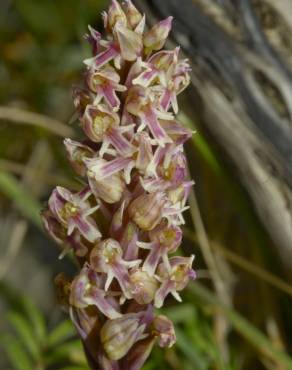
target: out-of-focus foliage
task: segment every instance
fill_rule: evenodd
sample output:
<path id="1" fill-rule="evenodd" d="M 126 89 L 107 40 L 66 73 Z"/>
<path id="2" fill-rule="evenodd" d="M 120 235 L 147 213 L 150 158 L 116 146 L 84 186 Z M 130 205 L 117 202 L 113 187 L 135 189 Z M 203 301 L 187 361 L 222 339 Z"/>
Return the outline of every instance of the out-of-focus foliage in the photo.
<path id="1" fill-rule="evenodd" d="M 6 297 L 6 301 L 10 301 L 11 306 L 6 315 L 7 322 L 12 331 L 8 334 L 1 334 L 0 341 L 13 368 L 17 370 L 38 370 L 54 368 L 58 365 L 58 369 L 63 370 L 86 370 L 87 368 L 82 346 L 76 335 L 75 331 L 70 320 L 66 319 L 52 328 L 48 328 L 45 318 L 40 310 L 28 298 L 16 295 L 12 297 L 11 293 Z M 5 289 L 1 288 L 1 292 L 5 295 Z"/>
<path id="2" fill-rule="evenodd" d="M 74 1 L 68 0 L 43 0 L 39 1 L 31 0 L 1 0 L 0 24 L 1 56 L 1 80 L 0 101 L 5 102 L 18 101 L 35 110 L 50 114 L 58 112 L 57 117 L 66 119 L 69 110 L 67 97 L 70 93 L 68 88 L 81 66 L 80 62 L 85 55 L 85 44 L 77 41 L 81 41 L 89 23 L 94 23 L 101 18 L 98 15 L 103 5 L 103 1 L 88 0 L 84 1 L 78 0 Z"/>
<path id="3" fill-rule="evenodd" d="M 58 260 L 58 249 L 41 231 L 38 214 L 52 187 L 57 184 L 74 187 L 79 185 L 66 163 L 61 138 L 64 132 L 78 136 L 79 130 L 76 124 L 64 127 L 72 118 L 71 86 L 81 80 L 82 60 L 89 55 L 88 47 L 82 38 L 89 23 L 98 28 L 101 21 L 99 14 L 106 1 L 94 0 L 0 0 L 0 141 L 0 278 L 1 318 L 0 367 L 9 370 L 52 370 L 56 369 L 79 370 L 86 368 L 80 344 L 69 322 L 61 314 L 53 292 L 53 276 L 60 271 L 72 272 L 75 266 L 70 259 Z M 199 130 L 187 148 L 191 175 L 196 181 L 195 194 L 190 203 L 190 211 L 185 229 L 184 248 L 187 254 L 195 253 L 199 279 L 183 296 L 184 303 L 180 305 L 171 301 L 165 311 L 176 323 L 177 345 L 166 352 L 156 348 L 144 369 L 195 370 L 213 369 L 220 370 L 273 369 L 282 370 L 292 368 L 289 352 L 291 348 L 292 289 L 284 280 L 280 264 L 275 257 L 270 241 L 254 215 L 251 203 L 237 181 L 236 174 L 220 159 L 220 148 L 214 148 L 209 137 Z M 180 116 L 181 120 L 195 129 L 197 117 Z M 43 116 L 28 115 L 26 111 L 39 113 Z"/>

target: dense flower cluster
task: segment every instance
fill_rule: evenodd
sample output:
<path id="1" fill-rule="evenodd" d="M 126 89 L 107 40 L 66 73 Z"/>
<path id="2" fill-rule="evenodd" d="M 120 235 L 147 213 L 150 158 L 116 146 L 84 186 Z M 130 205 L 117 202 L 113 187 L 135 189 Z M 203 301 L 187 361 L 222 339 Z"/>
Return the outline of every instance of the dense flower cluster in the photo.
<path id="1" fill-rule="evenodd" d="M 178 112 L 177 95 L 184 90 L 189 83 L 189 65 L 187 60 L 178 60 L 179 48 L 161 51 L 171 29 L 172 17 L 163 20 L 145 32 L 145 19 L 129 0 L 121 5 L 113 0 L 107 13 L 103 14 L 105 33 L 105 40 L 96 29 L 89 27 L 89 33 L 86 37 L 92 47 L 93 57 L 84 61 L 87 67 L 84 86 L 73 90 L 74 103 L 86 138 L 82 143 L 66 138 L 64 142 L 69 161 L 76 173 L 83 178 L 87 185 L 77 193 L 59 186 L 53 191 L 43 215 L 44 224 L 47 231 L 63 248 L 63 254 L 72 249 L 80 267 L 80 273 L 71 281 L 60 275 L 55 279 L 62 304 L 68 308 L 72 319 L 83 341 L 90 366 L 95 369 L 112 370 L 139 370 L 147 358 L 155 341 L 162 347 L 170 347 L 175 341 L 175 333 L 171 321 L 163 315 L 154 316 L 153 307 L 160 308 L 169 294 L 180 302 L 179 293 L 195 275 L 192 265 L 193 257 L 172 256 L 181 244 L 182 232 L 180 226 L 184 223 L 183 214 L 192 182 L 186 180 L 186 160 L 182 144 L 191 136 L 191 132 L 176 121 L 174 115 Z"/>

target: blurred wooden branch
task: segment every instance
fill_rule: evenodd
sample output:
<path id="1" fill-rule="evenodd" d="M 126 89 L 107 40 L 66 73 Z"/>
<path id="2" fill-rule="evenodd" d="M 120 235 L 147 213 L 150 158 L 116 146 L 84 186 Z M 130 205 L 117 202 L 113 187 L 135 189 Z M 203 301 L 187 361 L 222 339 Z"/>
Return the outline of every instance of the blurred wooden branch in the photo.
<path id="1" fill-rule="evenodd" d="M 6 120 L 22 124 L 29 124 L 37 126 L 45 129 L 46 130 L 62 137 L 70 137 L 74 136 L 74 130 L 70 127 L 59 121 L 46 116 L 42 114 L 27 111 L 17 108 L 0 106 L 0 120 Z"/>
<path id="2" fill-rule="evenodd" d="M 193 67 L 192 86 L 189 90 L 189 103 L 187 107 L 191 115 L 192 109 L 200 110 L 203 117 L 203 128 L 208 131 L 234 166 L 242 183 L 249 193 L 259 216 L 276 245 L 278 253 L 288 270 L 292 264 L 292 103 L 292 73 L 291 69 L 292 45 L 290 37 L 292 26 L 290 18 L 292 3 L 286 0 L 239 0 L 235 1 L 223 0 L 219 2 L 210 0 L 135 0 L 136 5 L 147 14 L 151 22 L 169 15 L 176 16 L 172 36 L 174 42 L 180 44 L 185 54 L 191 59 Z"/>

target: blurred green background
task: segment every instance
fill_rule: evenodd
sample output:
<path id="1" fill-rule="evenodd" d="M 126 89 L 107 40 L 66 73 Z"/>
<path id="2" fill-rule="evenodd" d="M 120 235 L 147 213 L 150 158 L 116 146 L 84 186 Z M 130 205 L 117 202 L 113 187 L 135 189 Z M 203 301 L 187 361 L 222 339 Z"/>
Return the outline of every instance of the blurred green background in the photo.
<path id="1" fill-rule="evenodd" d="M 89 55 L 89 48 L 83 39 L 88 23 L 97 28 L 101 26 L 100 13 L 107 1 L 91 0 L 1 0 L 0 5 L 0 249 L 1 256 L 0 265 L 0 369 L 33 370 L 55 369 L 82 370 L 87 369 L 81 346 L 67 317 L 62 313 L 56 301 L 53 288 L 53 278 L 59 272 L 74 273 L 75 266 L 69 259 L 58 260 L 59 249 L 42 231 L 39 213 L 55 184 L 76 187 L 77 182 L 66 161 L 61 138 L 65 136 L 78 137 L 78 128 L 68 123 L 74 113 L 71 96 L 71 87 L 81 81 L 83 67 L 82 60 Z M 275 369 L 282 370 L 292 368 L 291 347 L 292 318 L 291 313 L 292 289 L 285 280 L 280 263 L 274 253 L 275 249 L 255 216 L 252 205 L 229 165 L 222 160 L 220 153 L 200 127 L 205 127 L 198 116 L 190 118 L 181 112 L 180 120 L 194 129 L 198 126 L 198 132 L 187 146 L 191 175 L 196 181 L 195 191 L 190 200 L 190 211 L 187 216 L 183 249 L 186 254 L 195 253 L 199 279 L 185 291 L 182 305 L 170 301 L 164 310 L 175 322 L 178 342 L 176 346 L 166 351 L 155 349 L 144 369 L 203 370 Z"/>

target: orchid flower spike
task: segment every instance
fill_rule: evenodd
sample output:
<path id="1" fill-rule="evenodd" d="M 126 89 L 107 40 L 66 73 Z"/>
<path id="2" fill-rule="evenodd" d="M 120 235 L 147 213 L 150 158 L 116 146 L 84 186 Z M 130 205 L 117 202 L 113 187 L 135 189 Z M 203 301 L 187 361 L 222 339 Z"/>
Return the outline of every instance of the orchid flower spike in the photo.
<path id="1" fill-rule="evenodd" d="M 192 266 L 194 257 L 180 257 L 175 255 L 182 242 L 183 213 L 187 208 L 186 203 L 193 182 L 187 179 L 187 162 L 183 146 L 193 133 L 174 119 L 179 110 L 177 97 L 190 83 L 190 68 L 187 60 L 179 58 L 179 46 L 173 50 L 163 50 L 174 19 L 170 16 L 147 30 L 144 16 L 130 0 L 112 0 L 107 12 L 103 12 L 104 32 L 100 32 L 89 26 L 85 38 L 91 46 L 92 56 L 84 61 L 86 69 L 83 87 L 73 87 L 73 102 L 83 133 L 79 142 L 65 137 L 64 143 L 69 163 L 77 176 L 81 177 L 82 188 L 72 190 L 58 186 L 54 189 L 42 216 L 45 230 L 62 248 L 61 256 L 68 252 L 74 255 L 80 271 L 73 279 L 67 279 L 61 273 L 56 280 L 61 304 L 69 313 L 84 346 L 89 365 L 92 369 L 113 370 L 140 370 L 156 342 L 161 347 L 171 347 L 176 341 L 175 329 L 172 322 L 166 316 L 154 314 L 154 308 L 160 308 L 172 295 L 176 300 L 181 301 L 180 293 L 196 275 Z"/>

